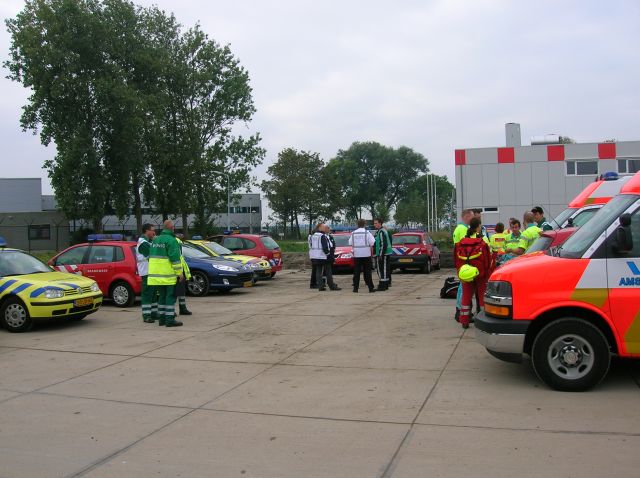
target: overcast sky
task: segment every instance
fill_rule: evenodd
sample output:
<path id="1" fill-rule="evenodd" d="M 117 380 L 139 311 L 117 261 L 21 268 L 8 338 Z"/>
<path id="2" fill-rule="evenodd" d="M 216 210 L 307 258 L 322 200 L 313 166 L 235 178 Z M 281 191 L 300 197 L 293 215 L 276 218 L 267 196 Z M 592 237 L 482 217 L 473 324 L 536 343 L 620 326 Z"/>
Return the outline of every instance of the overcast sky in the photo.
<path id="1" fill-rule="evenodd" d="M 536 134 L 555 133 L 569 136 L 582 143 L 607 139 L 640 140 L 640 27 L 640 1 L 464 1 L 292 0 L 288 1 L 138 0 L 141 5 L 155 5 L 174 14 L 185 27 L 199 21 L 211 38 L 230 47 L 250 74 L 257 112 L 246 133 L 260 131 L 267 154 L 265 162 L 255 173 L 260 177 L 285 146 L 319 152 L 326 161 L 355 141 L 376 141 L 396 147 L 405 144 L 428 157 L 433 172 L 454 177 L 454 148 L 504 146 L 504 122 L 520 122 L 524 145 Z M 40 145 L 38 136 L 20 131 L 19 114 L 28 94 L 21 86 L 8 81 L 4 70 L 0 84 L 0 143 L 2 147 L 1 177 L 44 177 L 43 162 L 55 155 L 53 150 Z M 25 4 L 20 0 L 0 0 L 0 17 L 14 17 Z M 8 56 L 9 36 L 3 28 L 0 37 L 3 61 Z M 47 180 L 43 181 L 45 194 L 52 191 Z"/>

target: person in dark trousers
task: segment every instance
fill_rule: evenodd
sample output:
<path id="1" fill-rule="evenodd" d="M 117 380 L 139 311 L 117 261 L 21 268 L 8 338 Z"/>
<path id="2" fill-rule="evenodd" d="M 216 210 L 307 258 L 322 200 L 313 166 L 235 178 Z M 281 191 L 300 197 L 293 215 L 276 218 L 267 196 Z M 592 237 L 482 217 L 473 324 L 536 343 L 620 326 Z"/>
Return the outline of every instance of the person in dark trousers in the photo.
<path id="1" fill-rule="evenodd" d="M 316 281 L 316 276 L 317 262 L 315 262 L 311 256 L 312 250 L 312 238 L 315 233 L 319 231 L 319 229 L 322 225 L 322 223 L 318 223 L 308 237 L 309 257 L 311 261 L 310 289 L 315 289 L 319 287 Z"/>
<path id="2" fill-rule="evenodd" d="M 186 284 L 191 278 L 190 270 L 187 264 L 182 251 L 183 247 L 183 243 L 182 238 L 176 238 L 180 246 L 181 258 L 180 256 L 181 263 L 183 267 L 183 275 L 184 279 L 176 283 L 174 294 L 178 303 L 179 315 L 192 315 L 192 312 L 187 308 L 186 299 Z"/>
<path id="3" fill-rule="evenodd" d="M 321 229 L 323 236 L 321 239 L 321 243 L 323 251 L 326 255 L 326 259 L 323 266 L 323 272 L 330 290 L 335 291 L 341 290 L 334 281 L 333 276 L 333 264 L 335 261 L 335 252 L 336 246 L 335 241 L 331 235 L 329 225 L 323 224 Z"/>
<path id="4" fill-rule="evenodd" d="M 377 268 L 379 279 L 377 291 L 385 291 L 389 289 L 390 276 L 389 259 L 392 252 L 391 242 L 387 231 L 383 227 L 383 220 L 379 218 L 374 220 L 374 227 L 377 231 L 375 237 L 375 255 L 377 262 Z"/>
<path id="5" fill-rule="evenodd" d="M 158 306 L 156 298 L 156 288 L 147 284 L 149 264 L 149 258 L 152 242 L 156 234 L 154 226 L 146 222 L 142 227 L 142 235 L 138 240 L 135 250 L 138 274 L 141 278 L 142 282 L 141 299 L 142 316 L 144 323 L 152 323 L 157 320 L 158 312 Z"/>
<path id="6" fill-rule="evenodd" d="M 372 234 L 364 228 L 366 223 L 364 219 L 359 219 L 357 223 L 358 229 L 352 232 L 348 243 L 353 247 L 354 264 L 353 289 L 354 294 L 358 292 L 361 272 L 363 272 L 365 282 L 369 289 L 370 294 L 376 291 L 371 277 L 372 267 L 372 248 L 375 244 L 375 240 Z"/>

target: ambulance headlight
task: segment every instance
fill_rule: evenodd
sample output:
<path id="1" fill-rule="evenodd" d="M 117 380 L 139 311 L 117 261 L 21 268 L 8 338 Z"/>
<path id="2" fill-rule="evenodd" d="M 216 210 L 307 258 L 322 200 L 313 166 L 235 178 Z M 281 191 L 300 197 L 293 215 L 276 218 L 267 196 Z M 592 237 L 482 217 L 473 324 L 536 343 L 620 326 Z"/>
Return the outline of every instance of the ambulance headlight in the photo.
<path id="1" fill-rule="evenodd" d="M 47 289 L 44 294 L 47 299 L 53 299 L 60 298 L 64 297 L 64 292 L 63 290 L 55 289 Z"/>
<path id="2" fill-rule="evenodd" d="M 91 291 L 94 292 L 99 292 L 100 290 L 100 289 L 97 283 L 93 283 L 91 287 Z"/>
<path id="3" fill-rule="evenodd" d="M 512 312 L 512 288 L 510 283 L 505 281 L 488 281 L 485 296 L 485 313 L 492 316 L 500 318 L 511 318 Z"/>

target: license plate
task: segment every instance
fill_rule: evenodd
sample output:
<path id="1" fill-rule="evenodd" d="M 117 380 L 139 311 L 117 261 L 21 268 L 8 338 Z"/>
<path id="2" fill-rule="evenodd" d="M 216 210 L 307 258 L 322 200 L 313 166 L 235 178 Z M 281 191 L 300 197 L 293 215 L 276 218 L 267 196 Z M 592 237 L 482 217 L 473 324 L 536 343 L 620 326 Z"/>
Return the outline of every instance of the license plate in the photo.
<path id="1" fill-rule="evenodd" d="M 413 262 L 413 259 L 409 258 L 403 258 L 399 259 L 399 262 L 405 263 L 409 263 Z"/>
<path id="2" fill-rule="evenodd" d="M 243 287 L 251 287 L 253 286 L 253 282 L 252 281 L 248 281 L 243 283 Z"/>
<path id="3" fill-rule="evenodd" d="M 84 298 L 78 299 L 74 301 L 74 305 L 77 307 L 81 307 L 89 305 L 93 305 L 93 298 L 89 297 L 90 298 Z"/>

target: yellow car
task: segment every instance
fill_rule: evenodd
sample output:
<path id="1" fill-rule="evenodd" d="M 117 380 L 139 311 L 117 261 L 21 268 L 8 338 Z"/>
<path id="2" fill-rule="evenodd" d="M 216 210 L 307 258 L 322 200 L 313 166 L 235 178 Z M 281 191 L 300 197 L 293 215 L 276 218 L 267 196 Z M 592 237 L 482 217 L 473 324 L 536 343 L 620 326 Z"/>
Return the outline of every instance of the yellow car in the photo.
<path id="1" fill-rule="evenodd" d="M 96 282 L 83 276 L 68 273 L 56 272 L 36 258 L 21 250 L 4 247 L 4 241 L 0 237 L 0 322 L 9 332 L 24 332 L 30 330 L 35 320 L 61 318 L 72 320 L 81 320 L 87 315 L 97 311 L 102 303 L 102 294 Z"/>
<path id="2" fill-rule="evenodd" d="M 271 278 L 271 267 L 268 261 L 257 257 L 235 254 L 230 250 L 215 242 L 197 239 L 185 241 L 193 245 L 202 251 L 214 257 L 222 257 L 225 259 L 238 262 L 244 265 L 251 264 L 254 275 L 254 280 L 265 280 Z"/>

